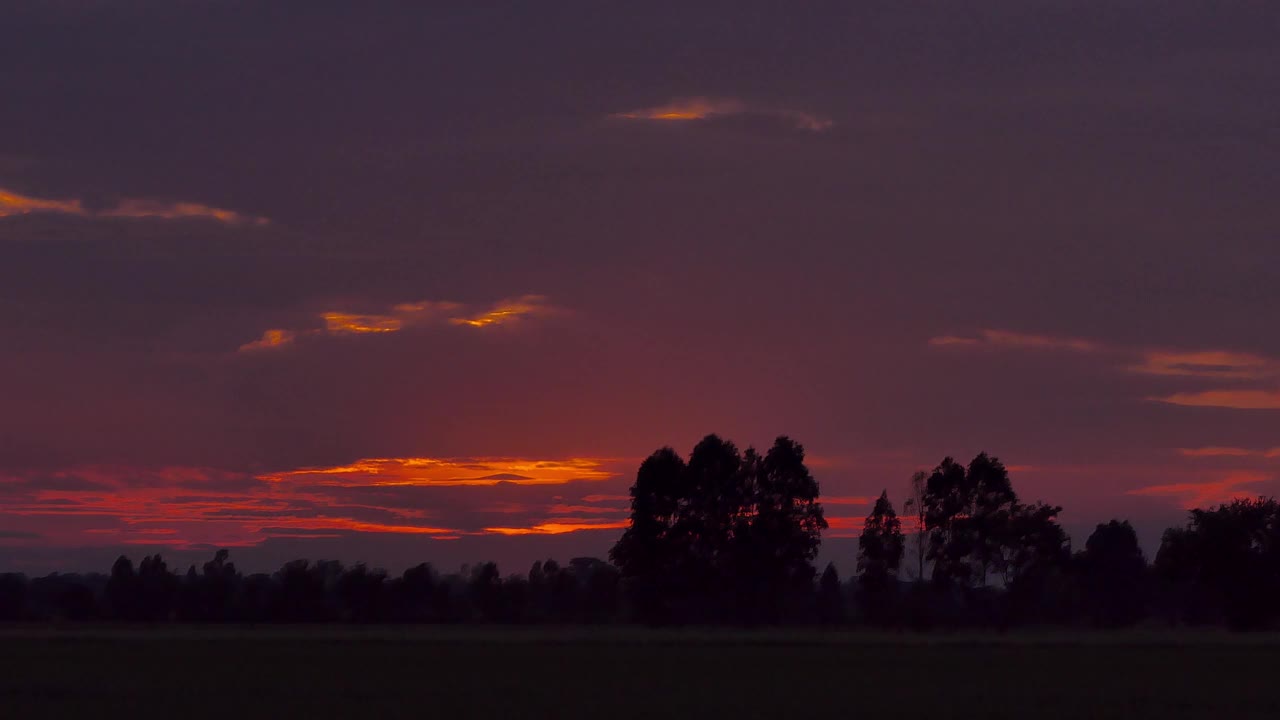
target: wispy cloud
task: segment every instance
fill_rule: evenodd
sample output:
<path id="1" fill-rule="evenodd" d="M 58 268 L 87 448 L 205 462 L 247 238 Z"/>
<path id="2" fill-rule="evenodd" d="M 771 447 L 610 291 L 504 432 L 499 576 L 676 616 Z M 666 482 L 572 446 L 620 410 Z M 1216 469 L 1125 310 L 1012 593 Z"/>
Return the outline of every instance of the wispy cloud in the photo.
<path id="1" fill-rule="evenodd" d="M 261 338 L 241 345 L 239 352 L 254 352 L 281 349 L 290 346 L 301 337 L 383 334 L 399 332 L 412 327 L 445 324 L 479 329 L 512 324 L 527 319 L 547 316 L 557 311 L 542 295 L 526 295 L 521 297 L 500 301 L 485 309 L 469 308 L 461 303 L 445 301 L 423 301 L 399 304 L 379 313 L 360 313 L 342 310 L 325 311 L 316 316 L 321 326 L 303 329 L 272 328 L 265 331 Z"/>
<path id="2" fill-rule="evenodd" d="M 1197 448 L 1178 448 L 1177 453 L 1185 457 L 1198 458 L 1208 458 L 1229 457 L 1275 459 L 1280 458 L 1280 447 L 1268 449 L 1257 449 L 1223 446 L 1209 446 Z"/>
<path id="3" fill-rule="evenodd" d="M 1280 410 L 1280 391 L 1264 390 L 1245 390 L 1213 390 L 1198 392 L 1181 392 L 1163 396 L 1152 396 L 1149 400 L 1166 404 L 1193 407 L 1202 407 L 1249 410 Z"/>
<path id="4" fill-rule="evenodd" d="M 57 213 L 77 215 L 86 215 L 85 211 L 80 200 L 62 200 L 38 198 L 19 194 L 0 187 L 0 217 L 37 213 Z"/>
<path id="5" fill-rule="evenodd" d="M 489 533 L 509 536 L 532 535 L 553 535 L 586 530 L 614 530 L 626 528 L 629 523 L 625 521 L 609 520 L 599 520 L 597 521 L 573 521 L 541 523 L 526 527 L 490 527 L 484 528 L 485 533 Z"/>
<path id="6" fill-rule="evenodd" d="M 94 210 L 86 208 L 80 199 L 54 199 L 29 196 L 0 188 L 0 217 L 45 213 L 101 218 L 206 219 L 230 225 L 248 224 L 263 225 L 269 222 L 266 218 L 245 215 L 234 211 L 191 202 L 167 202 L 149 199 L 124 198 L 110 209 Z"/>
<path id="7" fill-rule="evenodd" d="M 265 331 L 260 339 L 246 343 L 240 346 L 239 351 L 244 352 L 250 352 L 275 349 L 290 345 L 296 339 L 296 332 L 280 329 L 270 329 Z"/>
<path id="8" fill-rule="evenodd" d="M 1147 400 L 1171 405 L 1256 410 L 1280 410 L 1280 359 L 1254 353 L 1215 349 L 1189 350 L 1112 345 L 1090 340 L 1070 337 L 1020 333 L 986 328 L 973 335 L 943 335 L 929 338 L 929 346 L 943 350 L 959 351 L 977 349 L 1004 350 L 1037 350 L 1095 354 L 1105 357 L 1126 373 L 1153 379 L 1177 379 L 1228 382 L 1236 387 L 1186 391 L 1150 396 Z"/>
<path id="9" fill-rule="evenodd" d="M 657 122 L 683 122 L 702 121 L 735 116 L 754 116 L 782 120 L 797 129 L 812 132 L 823 132 L 834 126 L 833 120 L 812 114 L 794 110 L 751 104 L 734 98 L 688 97 L 673 100 L 664 104 L 617 113 L 613 117 L 626 120 Z"/>
<path id="10" fill-rule="evenodd" d="M 262 217 L 247 216 L 233 211 L 192 202 L 165 203 L 153 200 L 125 199 L 112 209 L 97 213 L 98 216 L 112 218 L 208 219 L 231 225 L 243 224 L 266 225 L 269 221 Z"/>
<path id="11" fill-rule="evenodd" d="M 1267 474 L 1250 472 L 1234 472 L 1216 480 L 1201 482 L 1193 482 L 1156 485 L 1130 490 L 1125 494 L 1137 496 L 1173 498 L 1186 508 L 1202 508 L 1230 501 L 1237 498 L 1252 496 L 1252 492 L 1242 486 L 1266 482 L 1273 479 Z"/>
<path id="12" fill-rule="evenodd" d="M 410 457 L 406 458 L 370 458 L 339 466 L 305 468 L 264 476 L 268 482 L 281 482 L 290 478 L 307 478 L 318 484 L 332 484 L 348 486 L 493 486 L 504 483 L 519 485 L 559 485 L 578 480 L 603 480 L 615 477 L 614 473 L 604 468 L 606 460 L 587 458 L 572 458 L 561 460 L 535 460 L 504 458 L 451 459 Z"/>
<path id="13" fill-rule="evenodd" d="M 135 468 L 115 466 L 80 466 L 30 477 L 0 475 L 0 505 L 7 528 L 19 533 L 39 530 L 52 542 L 78 546 L 104 543 L 162 545 L 178 548 L 209 544 L 240 547 L 254 545 L 273 537 L 331 537 L 351 533 L 422 535 L 436 540 L 481 535 L 561 534 L 583 530 L 617 529 L 625 525 L 626 495 L 584 493 L 589 488 L 614 489 L 621 478 L 620 461 L 608 458 L 464 458 L 407 457 L 362 459 L 340 466 L 310 467 L 258 475 L 195 467 Z"/>
<path id="14" fill-rule="evenodd" d="M 1132 372 L 1145 375 L 1223 379 L 1256 380 L 1280 376 L 1280 362 L 1275 359 L 1255 354 L 1216 350 L 1196 351 L 1160 350 L 1143 350 L 1141 361 L 1127 368 Z"/>
<path id="15" fill-rule="evenodd" d="M 474 315 L 452 318 L 451 323 L 479 328 L 508 323 L 524 317 L 538 316 L 548 313 L 550 309 L 544 296 L 536 295 L 526 295 L 522 297 L 502 301 L 485 311 Z"/>
<path id="16" fill-rule="evenodd" d="M 1031 334 L 995 329 L 985 329 L 972 336 L 947 335 L 930 338 L 929 345 L 942 348 L 979 348 L 1041 350 L 1063 350 L 1084 353 L 1101 351 L 1102 346 L 1095 342 L 1071 337 Z"/>

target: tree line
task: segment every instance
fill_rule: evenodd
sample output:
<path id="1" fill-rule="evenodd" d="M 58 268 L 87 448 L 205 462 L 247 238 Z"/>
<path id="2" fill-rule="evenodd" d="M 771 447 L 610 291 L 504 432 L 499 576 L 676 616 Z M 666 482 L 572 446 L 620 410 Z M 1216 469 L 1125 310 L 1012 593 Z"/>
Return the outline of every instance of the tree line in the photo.
<path id="1" fill-rule="evenodd" d="M 495 563 L 482 563 L 448 574 L 422 563 L 395 577 L 369 566 L 296 560 L 274 573 L 242 574 L 223 549 L 200 567 L 177 573 L 158 555 L 116 561 L 109 574 L 0 575 L 0 620 L 281 623 L 288 622 L 504 623 L 793 624 L 862 625 L 897 628 L 1005 628 L 1024 625 L 1123 627 L 1142 623 L 1168 625 L 1222 625 L 1241 630 L 1274 627 L 1280 618 L 1280 509 L 1273 498 L 1243 499 L 1189 513 L 1187 525 L 1166 530 L 1154 561 L 1148 564 L 1131 523 L 1119 519 L 1100 524 L 1078 550 L 1056 520 L 1062 507 L 1019 499 L 1005 465 L 983 452 L 964 465 L 948 456 L 931 471 L 912 475 L 898 516 L 887 491 L 881 493 L 864 522 L 850 578 L 842 579 L 833 563 L 819 573 L 814 564 L 827 521 L 802 445 L 782 436 L 763 454 L 710 434 L 687 457 L 662 447 L 642 462 L 632 487 L 629 525 L 605 560 L 593 558 L 537 562 L 526 573 L 502 575 Z"/>

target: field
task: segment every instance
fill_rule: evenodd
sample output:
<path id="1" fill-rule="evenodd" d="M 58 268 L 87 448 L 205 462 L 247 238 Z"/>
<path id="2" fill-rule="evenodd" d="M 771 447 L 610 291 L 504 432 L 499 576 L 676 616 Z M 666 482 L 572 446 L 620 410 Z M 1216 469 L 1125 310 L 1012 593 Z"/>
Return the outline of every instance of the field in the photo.
<path id="1" fill-rule="evenodd" d="M 663 631 L 633 629 L 369 628 L 20 628 L 0 629 L 0 718 L 296 718 L 321 717 L 416 718 L 775 718 L 779 717 L 996 718 L 1280 718 L 1280 695 L 1273 689 L 1280 662 L 1280 638 L 1218 634 L 1077 634 L 932 637 L 859 633 Z"/>

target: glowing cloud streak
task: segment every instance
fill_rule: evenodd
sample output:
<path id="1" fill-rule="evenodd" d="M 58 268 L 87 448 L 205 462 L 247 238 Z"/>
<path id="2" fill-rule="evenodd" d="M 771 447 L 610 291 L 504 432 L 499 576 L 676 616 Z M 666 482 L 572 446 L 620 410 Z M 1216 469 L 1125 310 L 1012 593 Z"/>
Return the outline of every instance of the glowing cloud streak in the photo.
<path id="1" fill-rule="evenodd" d="M 1044 350 L 1107 354 L 1122 360 L 1137 357 L 1138 361 L 1120 365 L 1129 374 L 1155 378 L 1185 378 L 1240 382 L 1249 381 L 1266 387 L 1217 389 L 1181 392 L 1146 397 L 1150 401 L 1179 406 L 1224 408 L 1243 410 L 1280 410 L 1280 390 L 1275 389 L 1275 381 L 1280 378 L 1280 359 L 1250 353 L 1225 350 L 1174 350 L 1159 348 L 1126 348 L 1075 338 L 1027 334 L 996 330 L 983 330 L 975 336 L 944 335 L 931 338 L 928 343 L 931 347 L 954 350 L 976 349 L 1023 350 Z"/>
<path id="2" fill-rule="evenodd" d="M 409 457 L 405 458 L 370 458 L 339 466 L 307 468 L 263 476 L 266 481 L 279 482 L 292 478 L 304 477 L 318 483 L 351 486 L 494 486 L 504 483 L 516 485 L 558 485 L 577 480 L 607 480 L 617 475 L 604 468 L 605 459 L 572 458 L 561 460 L 529 460 L 505 458 L 447 459 Z"/>
<path id="3" fill-rule="evenodd" d="M 1179 483 L 1151 486 L 1130 490 L 1125 494 L 1137 496 L 1176 498 L 1183 507 L 1189 509 L 1206 507 L 1244 497 L 1252 495 L 1239 486 L 1269 481 L 1273 478 L 1261 473 L 1240 472 L 1233 473 L 1215 481 Z"/>
<path id="4" fill-rule="evenodd" d="M 266 330 L 259 339 L 243 344 L 237 349 L 241 352 L 252 352 L 285 348 L 301 337 L 326 336 L 342 336 L 396 333 L 409 328 L 445 324 L 480 329 L 513 324 L 525 319 L 547 316 L 557 311 L 548 302 L 546 297 L 539 295 L 526 295 L 496 303 L 487 309 L 467 313 L 464 304 L 447 301 L 424 301 L 396 304 L 383 312 L 367 313 L 332 310 L 320 313 L 318 318 L 322 323 L 322 327 L 297 330 L 275 328 Z"/>
<path id="5" fill-rule="evenodd" d="M 1235 447 L 1212 446 L 1199 448 L 1179 448 L 1178 453 L 1184 457 L 1199 458 L 1218 458 L 1222 457 L 1241 458 L 1280 459 L 1280 447 L 1262 450 Z"/>
<path id="6" fill-rule="evenodd" d="M 229 225 L 251 224 L 264 225 L 270 223 L 266 218 L 249 216 L 229 210 L 191 202 L 168 203 L 155 200 L 130 198 L 123 199 L 112 208 L 100 211 L 88 210 L 79 199 L 50 199 L 27 196 L 0 187 L 0 217 L 4 217 L 40 213 L 49 213 L 98 218 L 129 218 L 133 219 L 150 218 L 171 220 L 190 219 L 206 219 Z"/>
<path id="7" fill-rule="evenodd" d="M 666 123 L 702 121 L 735 116 L 759 116 L 783 120 L 800 130 L 812 132 L 824 132 L 835 125 L 832 120 L 807 113 L 786 109 L 771 108 L 751 105 L 737 99 L 727 98 L 693 97 L 674 100 L 666 104 L 612 114 L 617 119 Z"/>
<path id="8" fill-rule="evenodd" d="M 931 338 L 928 342 L 932 347 L 970 347 L 975 348 L 986 347 L 998 349 L 1033 350 L 1064 350 L 1082 353 L 1098 352 L 1102 346 L 1092 341 L 1076 338 L 1022 333 L 992 329 L 983 329 L 977 336 L 971 337 L 948 335 Z"/>
<path id="9" fill-rule="evenodd" d="M 1251 410 L 1280 410 L 1280 391 L 1256 390 L 1210 390 L 1212 391 L 1175 393 L 1167 396 L 1150 397 L 1149 400 L 1166 404 L 1183 406 Z"/>
<path id="10" fill-rule="evenodd" d="M 65 200 L 43 199 L 22 195 L 0 187 L 0 217 L 46 212 L 59 213 L 84 216 L 86 212 L 79 200 Z"/>
<path id="11" fill-rule="evenodd" d="M 618 495 L 577 495 L 566 486 L 618 479 L 616 458 L 445 458 L 367 458 L 339 466 L 303 468 L 259 476 L 195 467 L 144 469 L 110 466 L 80 466 L 31 478 L 0 475 L 3 517 L 24 519 L 30 527 L 59 528 L 57 539 L 41 531 L 42 540 L 73 545 L 116 543 L 193 547 L 212 544 L 231 547 L 252 546 L 274 537 L 334 537 L 344 533 L 416 534 L 442 540 L 477 535 L 552 535 L 587 530 L 617 529 L 626 525 Z M 512 502 L 504 498 L 529 498 L 528 493 L 512 496 L 516 486 L 567 487 L 546 500 Z M 448 498 L 442 508 L 433 501 L 423 505 L 426 498 Z"/>
<path id="12" fill-rule="evenodd" d="M 522 297 L 497 303 L 494 307 L 487 311 L 473 316 L 452 318 L 450 322 L 454 324 L 480 328 L 509 323 L 524 317 L 538 316 L 548 313 L 550 309 L 544 296 L 536 295 L 527 295 Z"/>
<path id="13" fill-rule="evenodd" d="M 1157 376 L 1196 377 L 1247 380 L 1256 380 L 1280 376 L 1280 361 L 1255 354 L 1213 350 L 1200 351 L 1146 350 L 1140 363 L 1129 367 L 1130 372 Z"/>

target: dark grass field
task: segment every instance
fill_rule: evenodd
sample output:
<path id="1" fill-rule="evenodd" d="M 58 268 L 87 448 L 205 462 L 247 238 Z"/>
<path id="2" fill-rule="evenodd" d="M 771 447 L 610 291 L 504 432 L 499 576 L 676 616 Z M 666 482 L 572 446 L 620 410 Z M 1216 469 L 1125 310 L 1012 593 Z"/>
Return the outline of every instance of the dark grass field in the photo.
<path id="1" fill-rule="evenodd" d="M 218 628 L 0 629 L 0 718 L 432 718 L 855 718 L 1280 718 L 1280 638 L 1218 634 L 1085 634 L 924 636 L 777 631 L 654 631 L 634 629 L 371 628 Z"/>

